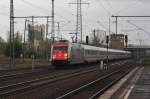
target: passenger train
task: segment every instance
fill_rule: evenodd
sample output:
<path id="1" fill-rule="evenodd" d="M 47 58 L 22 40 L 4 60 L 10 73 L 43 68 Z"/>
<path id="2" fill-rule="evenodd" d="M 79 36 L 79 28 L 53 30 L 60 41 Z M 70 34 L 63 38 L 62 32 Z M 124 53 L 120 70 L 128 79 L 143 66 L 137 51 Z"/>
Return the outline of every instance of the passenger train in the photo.
<path id="1" fill-rule="evenodd" d="M 104 48 L 100 47 L 98 47 L 87 45 L 75 43 L 72 43 L 68 41 L 58 41 L 60 42 L 55 42 L 51 44 L 51 55 L 50 60 L 52 64 L 53 65 L 57 66 L 61 64 L 78 64 L 83 63 L 94 62 L 102 60 L 106 60 L 108 58 L 109 60 L 124 59 L 130 58 L 131 56 L 130 52 L 126 51 L 111 49 Z"/>

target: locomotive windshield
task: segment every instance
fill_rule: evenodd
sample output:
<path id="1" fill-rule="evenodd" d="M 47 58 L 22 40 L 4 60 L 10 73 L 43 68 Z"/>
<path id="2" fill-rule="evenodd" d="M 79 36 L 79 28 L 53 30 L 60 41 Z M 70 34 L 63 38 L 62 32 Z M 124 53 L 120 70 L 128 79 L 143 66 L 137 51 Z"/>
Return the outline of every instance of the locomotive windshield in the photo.
<path id="1" fill-rule="evenodd" d="M 54 45 L 53 50 L 66 51 L 67 51 L 67 47 L 65 46 L 55 46 Z"/>

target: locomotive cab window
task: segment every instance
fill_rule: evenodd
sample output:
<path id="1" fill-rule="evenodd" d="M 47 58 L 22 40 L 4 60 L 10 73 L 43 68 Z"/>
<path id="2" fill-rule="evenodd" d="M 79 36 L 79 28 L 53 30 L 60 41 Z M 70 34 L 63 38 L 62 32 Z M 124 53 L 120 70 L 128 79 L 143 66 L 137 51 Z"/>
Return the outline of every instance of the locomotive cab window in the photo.
<path id="1" fill-rule="evenodd" d="M 54 45 L 53 50 L 66 51 L 68 50 L 66 46 L 55 46 Z"/>

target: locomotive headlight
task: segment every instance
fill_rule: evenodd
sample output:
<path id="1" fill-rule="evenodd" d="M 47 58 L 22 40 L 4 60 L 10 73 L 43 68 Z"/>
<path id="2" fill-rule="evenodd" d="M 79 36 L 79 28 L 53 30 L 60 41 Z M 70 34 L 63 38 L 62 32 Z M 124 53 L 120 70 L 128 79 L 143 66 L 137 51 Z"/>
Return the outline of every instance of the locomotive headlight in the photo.
<path id="1" fill-rule="evenodd" d="M 57 58 L 56 57 L 56 55 L 53 55 L 53 59 Z"/>
<path id="2" fill-rule="evenodd" d="M 64 55 L 64 57 L 67 57 L 68 56 L 66 52 Z"/>

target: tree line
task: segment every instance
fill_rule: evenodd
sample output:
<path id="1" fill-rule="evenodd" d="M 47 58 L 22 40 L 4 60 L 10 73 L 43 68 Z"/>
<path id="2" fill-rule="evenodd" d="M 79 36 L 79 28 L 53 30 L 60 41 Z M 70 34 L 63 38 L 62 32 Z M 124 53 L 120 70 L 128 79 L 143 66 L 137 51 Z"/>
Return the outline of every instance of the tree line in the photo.
<path id="1" fill-rule="evenodd" d="M 16 58 L 24 57 L 25 58 L 31 58 L 31 55 L 35 55 L 37 59 L 38 58 L 46 58 L 47 56 L 45 52 L 46 50 L 46 46 L 45 48 L 46 44 L 46 41 L 41 42 L 44 44 L 39 44 L 42 46 L 38 46 L 38 48 L 36 50 L 32 48 L 30 44 L 29 43 L 29 42 L 24 43 L 23 41 L 22 43 L 22 37 L 19 32 L 17 32 L 14 37 L 13 45 L 11 42 L 10 44 L 10 39 L 8 35 L 6 42 L 1 36 L 0 39 L 0 55 L 7 57 L 10 57 L 11 54 L 12 56 L 13 50 L 9 50 L 14 46 L 14 53 L 16 54 L 14 54 Z"/>
<path id="2" fill-rule="evenodd" d="M 42 39 L 40 43 L 40 46 L 39 46 L 35 49 L 32 48 L 31 43 L 30 45 L 28 40 L 26 43 L 22 42 L 22 37 L 19 32 L 17 32 L 14 37 L 14 47 L 15 57 L 18 58 L 22 56 L 22 57 L 26 58 L 30 58 L 32 54 L 33 55 L 34 54 L 36 58 L 47 58 L 48 54 L 49 55 L 47 51 L 50 51 L 50 47 L 48 47 L 46 40 Z M 105 34 L 107 34 L 103 31 L 97 30 L 94 29 L 90 35 L 89 43 L 90 41 L 89 45 L 98 46 L 103 46 L 103 45 L 105 42 Z M 7 41 L 5 41 L 1 36 L 0 39 L 0 55 L 5 55 L 3 56 L 9 57 L 11 52 L 12 53 L 13 53 L 11 49 L 10 51 L 10 47 L 12 47 L 12 45 L 11 45 L 9 36 L 8 34 Z M 49 38 L 48 42 L 51 41 Z"/>

